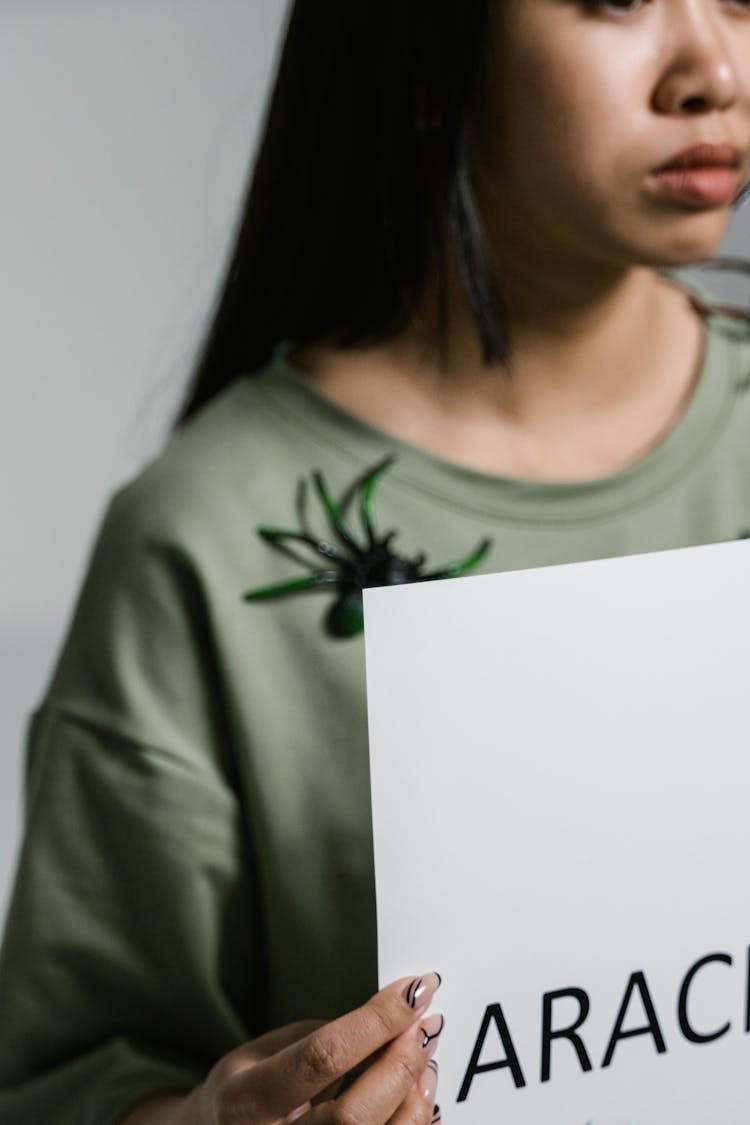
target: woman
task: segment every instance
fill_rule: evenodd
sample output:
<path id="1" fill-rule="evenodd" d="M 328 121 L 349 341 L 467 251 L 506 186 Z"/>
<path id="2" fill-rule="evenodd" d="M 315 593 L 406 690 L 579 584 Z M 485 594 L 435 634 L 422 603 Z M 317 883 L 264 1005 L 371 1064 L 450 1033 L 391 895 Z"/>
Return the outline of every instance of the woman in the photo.
<path id="1" fill-rule="evenodd" d="M 432 973 L 392 984 L 363 1005 L 375 986 L 374 902 L 362 653 L 355 602 L 359 584 L 479 568 L 490 571 L 690 545 L 741 535 L 750 514 L 748 331 L 664 278 L 662 270 L 707 258 L 719 243 L 750 164 L 750 10 L 735 0 L 468 0 L 439 6 L 425 0 L 298 0 L 294 7 L 263 144 L 227 281 L 176 436 L 159 459 L 112 500 L 60 662 L 30 730 L 26 830 L 0 971 L 2 1121 L 90 1125 L 206 1125 L 351 1119 L 370 1125 L 436 1120 L 434 1053 L 443 1019 L 426 1013 L 440 979 Z"/>

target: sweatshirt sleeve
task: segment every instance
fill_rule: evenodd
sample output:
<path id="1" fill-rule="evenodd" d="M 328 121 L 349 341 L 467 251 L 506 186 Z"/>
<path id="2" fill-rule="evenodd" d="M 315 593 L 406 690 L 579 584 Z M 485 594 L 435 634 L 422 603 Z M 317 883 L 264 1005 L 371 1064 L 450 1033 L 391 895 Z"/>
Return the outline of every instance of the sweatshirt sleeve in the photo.
<path id="1" fill-rule="evenodd" d="M 212 657 L 211 631 L 198 567 L 189 550 L 139 515 L 124 498 L 112 504 L 98 540 L 68 636 L 45 699 L 32 717 L 26 751 L 25 824 L 0 961 L 0 1120 L 6 1125 L 113 1125 L 138 1100 L 157 1091 L 186 1091 L 202 1080 L 219 1056 L 256 1034 L 262 1021 L 256 886 L 245 813 L 221 713 L 221 684 Z"/>

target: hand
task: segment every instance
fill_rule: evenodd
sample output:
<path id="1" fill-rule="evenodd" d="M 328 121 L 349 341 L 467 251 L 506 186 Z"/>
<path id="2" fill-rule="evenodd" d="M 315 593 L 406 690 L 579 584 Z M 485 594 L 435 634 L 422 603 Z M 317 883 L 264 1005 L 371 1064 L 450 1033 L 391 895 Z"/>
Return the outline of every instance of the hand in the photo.
<path id="1" fill-rule="evenodd" d="M 443 1026 L 442 1015 L 425 1015 L 441 979 L 434 972 L 420 978 L 406 978 L 387 986 L 361 1007 L 329 1023 L 306 1022 L 289 1025 L 240 1046 L 223 1057 L 183 1104 L 178 1125 L 277 1125 L 303 1119 L 301 1125 L 427 1125 L 440 1119 L 435 1103 L 437 1065 L 431 1061 Z M 365 1069 L 339 1098 L 331 1101 L 345 1076 L 363 1063 Z"/>

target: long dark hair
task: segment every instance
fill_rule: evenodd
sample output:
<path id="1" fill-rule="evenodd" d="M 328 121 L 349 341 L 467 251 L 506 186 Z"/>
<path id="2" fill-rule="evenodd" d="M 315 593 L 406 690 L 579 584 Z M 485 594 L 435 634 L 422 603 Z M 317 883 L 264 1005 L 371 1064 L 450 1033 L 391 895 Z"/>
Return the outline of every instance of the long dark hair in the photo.
<path id="1" fill-rule="evenodd" d="M 446 248 L 452 255 L 476 318 L 486 360 L 504 360 L 509 350 L 498 294 L 490 295 L 490 258 L 471 193 L 463 152 L 464 125 L 481 77 L 490 0 L 294 0 L 257 159 L 237 229 L 236 243 L 177 423 L 181 423 L 240 374 L 260 369 L 282 339 L 298 347 L 325 341 L 343 348 L 384 341 L 400 333 L 418 308 L 430 276 L 445 293 Z"/>

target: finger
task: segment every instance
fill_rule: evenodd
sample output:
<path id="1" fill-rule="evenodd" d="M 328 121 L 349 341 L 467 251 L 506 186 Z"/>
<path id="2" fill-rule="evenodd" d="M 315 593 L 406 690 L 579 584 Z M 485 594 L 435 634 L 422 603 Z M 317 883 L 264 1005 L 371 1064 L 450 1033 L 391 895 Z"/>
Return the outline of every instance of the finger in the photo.
<path id="1" fill-rule="evenodd" d="M 283 1125 L 291 1125 L 301 1117 L 307 1114 L 311 1108 L 311 1103 L 307 1102 L 285 1117 Z"/>
<path id="2" fill-rule="evenodd" d="M 427 1067 L 416 1084 L 411 1089 L 394 1115 L 390 1119 L 387 1125 L 438 1125 L 441 1119 L 440 1114 L 440 1109 L 436 1102 L 438 1079 L 437 1063 L 431 1059 Z"/>
<path id="3" fill-rule="evenodd" d="M 344 1079 L 339 1082 L 339 1086 L 344 1082 L 349 1086 L 382 1055 L 388 1044 L 378 1045 L 376 1050 L 362 1060 L 348 1072 Z M 415 1011 L 424 1010 L 430 1003 L 419 1005 L 418 997 L 424 978 L 411 978 L 410 986 L 407 990 L 410 1005 Z M 440 987 L 441 979 L 439 974 L 431 974 L 438 978 L 438 987 Z"/>
<path id="4" fill-rule="evenodd" d="M 306 1038 L 312 1033 L 325 1026 L 328 1021 L 320 1020 L 303 1020 L 270 1031 L 253 1040 L 248 1045 L 258 1060 L 265 1059 Z"/>
<path id="5" fill-rule="evenodd" d="M 222 1061 L 225 1078 L 231 1078 L 277 1053 L 290 1045 L 303 1039 L 319 1028 L 324 1026 L 327 1021 L 317 1020 L 304 1020 L 275 1029 L 239 1046 L 228 1053 Z"/>
<path id="6" fill-rule="evenodd" d="M 307 1102 L 295 1110 L 284 1119 L 284 1125 L 289 1125 L 310 1111 L 313 1105 L 317 1105 L 334 1098 L 338 1092 L 342 1084 L 342 1080 L 337 1080 L 315 1098 L 312 1103 Z"/>
<path id="7" fill-rule="evenodd" d="M 312 1105 L 317 1105 L 321 1103 L 335 1098 L 338 1094 L 342 1086 L 344 1079 L 337 1079 L 319 1094 L 312 1099 Z"/>
<path id="8" fill-rule="evenodd" d="M 373 1065 L 336 1101 L 337 1117 L 347 1120 L 378 1123 L 389 1121 L 400 1112 L 406 1102 L 414 1109 L 414 1084 L 436 1080 L 436 1069 L 427 1065 L 437 1047 L 444 1024 L 443 1015 L 433 1014 L 419 1019 L 416 1024 L 391 1043 Z M 433 1106 L 427 1108 L 425 1098 L 415 1121 L 431 1121 Z M 320 1125 L 326 1120 L 320 1114 Z M 403 1116 L 397 1120 L 411 1120 Z M 425 1073 L 428 1068 L 432 1077 Z"/>
<path id="9" fill-rule="evenodd" d="M 429 973 L 417 978 L 404 978 L 382 989 L 364 1005 L 314 1031 L 304 1039 L 288 1046 L 256 1066 L 240 1081 L 237 1092 L 240 1104 L 251 1121 L 255 1112 L 258 1120 L 283 1118 L 299 1106 L 314 1099 L 358 1064 L 406 1030 L 426 1011 L 441 980 L 438 973 Z"/>

